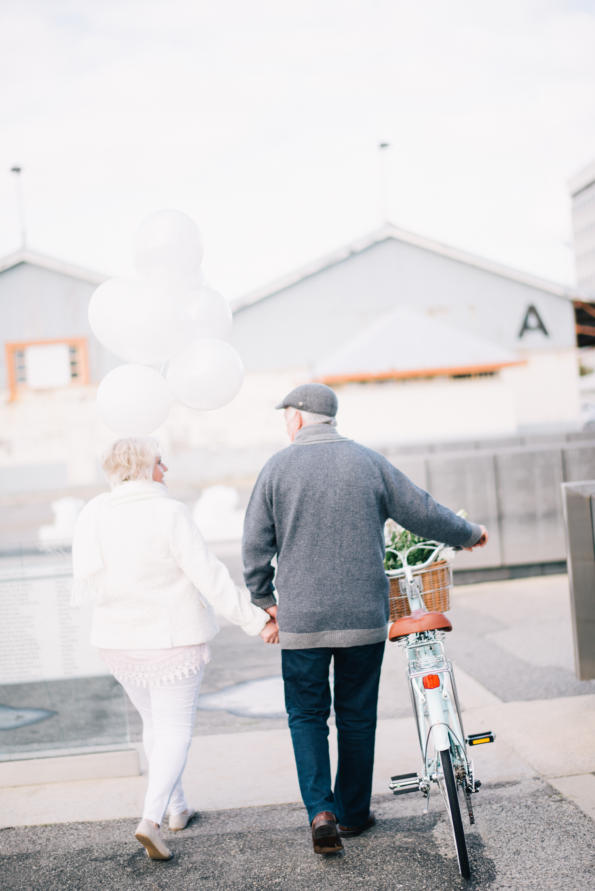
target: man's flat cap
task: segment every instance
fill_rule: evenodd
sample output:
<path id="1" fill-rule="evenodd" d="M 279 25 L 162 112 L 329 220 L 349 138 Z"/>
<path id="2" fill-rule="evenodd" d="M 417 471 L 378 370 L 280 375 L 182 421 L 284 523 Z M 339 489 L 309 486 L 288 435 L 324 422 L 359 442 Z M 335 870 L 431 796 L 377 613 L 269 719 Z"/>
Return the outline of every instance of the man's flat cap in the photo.
<path id="1" fill-rule="evenodd" d="M 331 417 L 335 417 L 338 409 L 338 401 L 335 392 L 324 384 L 316 383 L 307 383 L 299 386 L 290 391 L 275 408 L 280 409 L 291 407 L 301 410 Z"/>

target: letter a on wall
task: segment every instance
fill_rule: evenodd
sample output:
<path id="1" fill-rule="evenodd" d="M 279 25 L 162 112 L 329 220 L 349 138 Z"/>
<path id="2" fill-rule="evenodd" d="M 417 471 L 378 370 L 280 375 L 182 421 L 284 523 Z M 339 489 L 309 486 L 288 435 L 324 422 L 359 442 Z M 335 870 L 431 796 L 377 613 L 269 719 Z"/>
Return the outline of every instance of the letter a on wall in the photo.
<path id="1" fill-rule="evenodd" d="M 548 331 L 536 307 L 532 304 L 527 307 L 520 330 L 518 337 L 519 339 L 523 338 L 524 334 L 529 331 L 535 331 L 540 330 L 546 337 L 550 336 Z"/>

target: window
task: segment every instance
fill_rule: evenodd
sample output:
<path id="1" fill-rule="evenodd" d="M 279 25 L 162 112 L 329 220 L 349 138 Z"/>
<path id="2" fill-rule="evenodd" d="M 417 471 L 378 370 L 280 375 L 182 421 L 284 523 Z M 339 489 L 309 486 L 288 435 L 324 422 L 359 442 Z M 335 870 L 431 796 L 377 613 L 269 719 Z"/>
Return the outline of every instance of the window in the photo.
<path id="1" fill-rule="evenodd" d="M 461 379 L 475 379 L 491 377 L 496 377 L 498 372 L 491 370 L 485 371 L 476 371 L 468 373 L 463 372 L 450 375 L 449 377 L 456 380 Z"/>
<path id="2" fill-rule="evenodd" d="M 71 338 L 62 340 L 53 340 L 11 343 L 7 343 L 5 348 L 6 354 L 7 380 L 11 400 L 15 399 L 20 390 L 41 390 L 54 389 L 79 384 L 89 383 L 87 342 L 85 338 Z"/>

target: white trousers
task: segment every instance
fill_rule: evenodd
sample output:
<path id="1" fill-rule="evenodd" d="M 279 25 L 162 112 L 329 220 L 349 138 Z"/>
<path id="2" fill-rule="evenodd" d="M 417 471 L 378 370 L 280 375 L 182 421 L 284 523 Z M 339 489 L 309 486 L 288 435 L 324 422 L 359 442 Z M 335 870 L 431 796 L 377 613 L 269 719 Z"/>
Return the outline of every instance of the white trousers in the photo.
<path id="1" fill-rule="evenodd" d="M 148 763 L 148 784 L 142 817 L 160 825 L 166 812 L 177 814 L 183 812 L 187 807 L 181 781 L 190 746 L 197 708 L 199 691 L 203 673 L 203 668 L 196 675 L 159 685 L 145 687 L 126 682 L 122 685 L 143 720 L 143 745 Z"/>

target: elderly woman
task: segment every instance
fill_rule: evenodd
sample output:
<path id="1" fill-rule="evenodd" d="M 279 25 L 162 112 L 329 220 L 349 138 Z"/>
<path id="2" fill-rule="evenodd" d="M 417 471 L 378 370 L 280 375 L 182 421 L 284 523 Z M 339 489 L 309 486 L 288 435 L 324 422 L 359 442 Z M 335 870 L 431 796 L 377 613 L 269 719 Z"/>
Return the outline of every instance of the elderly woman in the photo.
<path id="1" fill-rule="evenodd" d="M 150 858 L 164 860 L 172 856 L 160 833 L 160 823 L 168 810 L 170 830 L 183 830 L 195 813 L 185 801 L 181 780 L 190 745 L 203 669 L 209 658 L 208 642 L 218 631 L 214 609 L 247 632 L 273 644 L 278 641 L 277 626 L 264 611 L 256 607 L 235 586 L 226 567 L 211 553 L 184 504 L 169 497 L 164 481 L 165 467 L 156 441 L 148 438 L 127 438 L 113 443 L 102 464 L 112 490 L 89 501 L 78 518 L 73 541 L 74 601 L 90 594 L 94 603 L 91 638 L 113 675 L 123 686 L 142 718 L 144 747 L 148 761 L 148 783 L 142 819 L 134 833 Z"/>

